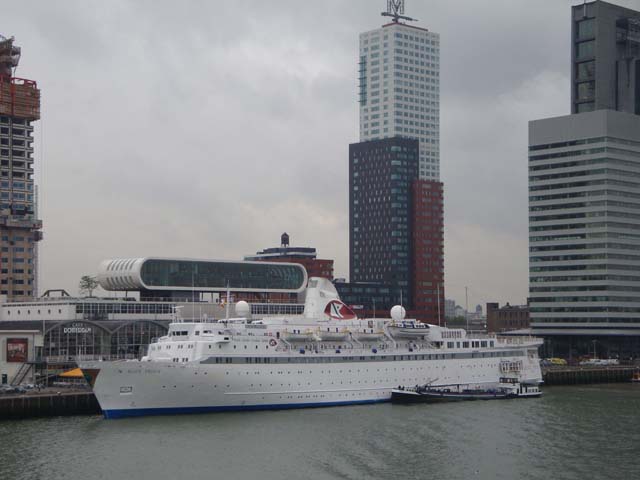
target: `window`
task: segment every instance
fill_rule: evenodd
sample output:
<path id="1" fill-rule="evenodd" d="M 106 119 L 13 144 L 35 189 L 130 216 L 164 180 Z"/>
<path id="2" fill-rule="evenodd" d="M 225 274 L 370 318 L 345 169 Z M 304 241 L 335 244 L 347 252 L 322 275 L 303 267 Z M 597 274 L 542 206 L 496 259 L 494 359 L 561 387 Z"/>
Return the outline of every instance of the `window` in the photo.
<path id="1" fill-rule="evenodd" d="M 594 78 L 595 70 L 595 61 L 590 61 L 586 62 L 577 63 L 576 74 L 577 80 L 589 80 Z"/>
<path id="2" fill-rule="evenodd" d="M 595 106 L 594 102 L 587 102 L 585 103 L 581 103 L 577 105 L 577 113 L 589 112 L 594 111 L 595 107 Z"/>
<path id="3" fill-rule="evenodd" d="M 594 37 L 595 33 L 594 28 L 594 19 L 587 19 L 577 23 L 577 39 L 583 39 L 590 38 Z"/>
<path id="4" fill-rule="evenodd" d="M 591 81 L 592 82 L 586 82 L 578 83 L 577 87 L 577 96 L 576 100 L 579 101 L 588 100 L 592 100 L 595 95 L 595 82 Z"/>
<path id="5" fill-rule="evenodd" d="M 595 41 L 591 41 L 583 42 L 577 44 L 576 55 L 578 59 L 593 57 L 595 49 Z"/>

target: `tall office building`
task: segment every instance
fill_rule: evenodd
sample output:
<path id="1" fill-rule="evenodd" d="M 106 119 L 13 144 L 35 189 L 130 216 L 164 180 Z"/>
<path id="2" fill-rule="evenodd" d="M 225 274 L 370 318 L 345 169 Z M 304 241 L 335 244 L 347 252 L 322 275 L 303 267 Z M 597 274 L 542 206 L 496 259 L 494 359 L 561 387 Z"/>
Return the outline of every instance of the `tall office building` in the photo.
<path id="1" fill-rule="evenodd" d="M 411 272 L 413 308 L 424 318 L 434 323 L 443 322 L 445 317 L 444 306 L 444 226 L 443 215 L 444 211 L 443 184 L 439 182 L 426 180 L 415 180 L 412 184 L 411 240 L 412 268 Z"/>
<path id="2" fill-rule="evenodd" d="M 435 323 L 444 320 L 443 191 L 442 182 L 418 179 L 419 140 L 398 137 L 350 144 L 350 162 L 349 171 L 350 193 L 350 281 L 360 285 L 341 285 L 338 291 L 346 293 L 346 298 L 359 292 L 381 299 L 389 299 L 395 304 L 402 303 L 413 317 Z M 378 311 L 391 306 L 378 301 Z"/>
<path id="3" fill-rule="evenodd" d="M 571 55 L 572 79 L 572 114 L 602 109 L 617 110 L 640 115 L 640 18 L 638 12 L 601 1 L 597 1 L 572 7 L 572 51 Z"/>
<path id="4" fill-rule="evenodd" d="M 410 279 L 412 264 L 412 251 L 411 247 L 412 183 L 418 178 L 419 146 L 417 140 L 396 137 L 382 140 L 375 140 L 353 144 L 349 147 L 350 219 L 350 282 L 378 282 L 390 285 L 398 304 L 401 300 L 407 305 L 411 305 L 412 286 Z"/>
<path id="5" fill-rule="evenodd" d="M 572 115 L 534 121 L 529 123 L 529 203 L 530 315 L 533 332 L 544 336 L 548 354 L 572 356 L 591 353 L 607 356 L 637 356 L 640 352 L 640 118 L 636 113 L 639 34 L 634 33 L 640 22 L 640 13 L 598 1 L 572 8 Z"/>
<path id="6" fill-rule="evenodd" d="M 440 84 L 439 67 L 439 34 L 401 22 L 413 20 L 404 16 L 404 1 L 388 1 L 389 11 L 384 14 L 394 19 L 390 22 L 377 29 L 360 34 L 359 67 L 360 142 L 397 136 L 418 139 L 420 148 L 419 175 L 421 179 L 438 180 L 440 175 L 439 162 L 439 88 Z"/>
<path id="7" fill-rule="evenodd" d="M 14 77 L 13 72 L 17 65 L 20 57 L 20 48 L 13 44 L 13 38 L 0 37 L 0 249 L 0 295 L 6 296 L 8 300 L 18 301 L 25 300 L 37 295 L 37 243 L 42 237 L 42 222 L 37 219 L 35 193 L 33 174 L 33 128 L 32 123 L 40 118 L 40 94 L 35 81 Z"/>

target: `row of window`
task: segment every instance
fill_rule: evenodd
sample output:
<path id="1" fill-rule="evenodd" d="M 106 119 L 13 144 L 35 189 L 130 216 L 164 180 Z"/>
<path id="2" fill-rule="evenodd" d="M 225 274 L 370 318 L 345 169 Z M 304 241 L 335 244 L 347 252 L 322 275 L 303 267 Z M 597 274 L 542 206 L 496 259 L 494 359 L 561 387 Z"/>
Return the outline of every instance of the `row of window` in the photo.
<path id="1" fill-rule="evenodd" d="M 530 253 L 541 252 L 551 252 L 571 250 L 596 250 L 600 249 L 619 250 L 640 250 L 640 245 L 623 243 L 587 243 L 585 244 L 569 244 L 553 246 L 546 246 L 530 247 Z"/>
<path id="2" fill-rule="evenodd" d="M 579 255 L 570 255 L 548 256 L 534 256 L 530 257 L 530 262 L 552 262 L 565 261 L 588 260 L 604 260 L 609 259 L 614 260 L 619 260 L 640 261 L 640 256 L 634 255 L 626 255 L 606 253 L 599 253 L 601 254 Z"/>
<path id="3" fill-rule="evenodd" d="M 587 155 L 592 155 L 600 153 L 611 153 L 640 158 L 640 152 L 631 150 L 612 147 L 603 147 L 580 150 L 575 150 L 571 151 L 540 155 L 533 155 L 528 158 L 532 162 L 558 158 L 562 158 Z"/>
<path id="4" fill-rule="evenodd" d="M 640 183 L 609 179 L 603 179 L 601 180 L 594 180 L 578 182 L 562 183 L 546 185 L 530 186 L 528 191 L 532 192 L 550 190 L 568 189 L 575 188 L 580 188 L 605 185 L 620 186 L 640 189 Z"/>
<path id="5" fill-rule="evenodd" d="M 635 214 L 611 210 L 605 210 L 607 211 L 583 212 L 579 212 L 567 214 L 532 216 L 529 217 L 530 222 L 556 221 L 557 220 L 572 220 L 590 218 L 608 217 L 635 219 L 640 219 L 640 214 Z M 555 229 L 555 226 L 549 227 L 541 227 L 542 230 Z"/>
<path id="6" fill-rule="evenodd" d="M 626 191 L 606 189 L 608 190 L 580 191 L 567 193 L 553 194 L 530 196 L 529 198 L 530 202 L 554 200 L 563 200 L 576 198 L 593 197 L 607 197 L 611 196 L 627 198 L 640 199 L 640 194 Z"/>
<path id="7" fill-rule="evenodd" d="M 600 175 L 608 175 L 621 176 L 627 178 L 640 178 L 640 172 L 636 172 L 632 170 L 622 170 L 610 168 L 598 168 L 600 169 L 580 170 L 560 173 L 531 176 L 529 176 L 529 181 L 532 182 L 545 181 L 557 179 L 574 178 L 583 176 Z M 636 166 L 640 167 L 640 163 Z"/>
<path id="8" fill-rule="evenodd" d="M 597 264 L 575 265 L 563 265 L 539 267 L 530 267 L 530 273 L 541 272 L 551 272 L 570 271 L 593 270 L 626 270 L 635 271 L 639 270 L 639 267 L 635 265 L 615 264 L 607 263 L 609 264 Z"/>
<path id="9" fill-rule="evenodd" d="M 320 357 L 304 356 L 302 348 L 301 355 L 295 356 L 253 357 L 225 356 L 213 356 L 199 363 L 205 364 L 220 363 L 243 364 L 259 364 L 334 363 L 408 361 L 430 361 L 450 359 L 495 358 L 525 356 L 524 352 L 520 350 L 509 350 L 489 352 L 466 352 L 452 353 L 395 355 L 386 354 L 363 356 L 336 356 Z M 456 348 L 495 348 L 492 341 L 473 341 L 474 347 L 468 342 L 456 342 L 458 345 L 462 343 L 467 345 Z M 481 347 L 482 342 L 485 346 Z M 447 342 L 453 344 L 454 342 Z"/>
<path id="10" fill-rule="evenodd" d="M 531 306 L 529 311 L 532 313 L 585 313 L 614 313 L 618 312 L 623 313 L 640 313 L 640 308 L 632 307 L 616 307 L 610 306 L 588 307 L 581 307 L 577 306 L 573 307 L 535 307 Z"/>
<path id="11" fill-rule="evenodd" d="M 606 281 L 605 280 L 611 281 L 634 282 L 640 282 L 640 276 L 624 275 L 572 275 L 570 276 L 531 276 L 529 280 L 532 283 L 566 282 Z"/>
<path id="12" fill-rule="evenodd" d="M 531 304 L 544 303 L 587 302 L 640 302 L 640 296 L 625 297 L 615 296 L 601 296 L 564 296 L 542 297 L 534 297 L 530 299 Z"/>
<path id="13" fill-rule="evenodd" d="M 598 229 L 613 228 L 631 230 L 640 230 L 640 224 L 636 224 L 617 222 L 593 222 L 595 223 L 569 224 L 563 224 L 535 227 L 530 227 L 529 232 L 548 231 L 553 231 L 581 229 Z"/>
<path id="14" fill-rule="evenodd" d="M 582 292 L 580 291 L 589 292 L 601 291 L 626 292 L 640 292 L 640 286 L 636 287 L 632 286 L 606 285 L 588 285 L 584 286 L 558 286 L 536 287 L 532 287 L 530 290 L 531 293 L 543 293 L 550 292 L 548 293 L 563 292 Z"/>
<path id="15" fill-rule="evenodd" d="M 631 168 L 640 168 L 640 164 L 636 161 L 617 159 L 616 158 L 600 157 L 601 158 L 596 158 L 581 160 L 575 160 L 567 162 L 553 163 L 531 166 L 529 168 L 529 172 L 534 172 L 547 170 L 562 169 L 567 168 L 601 164 L 630 167 Z"/>

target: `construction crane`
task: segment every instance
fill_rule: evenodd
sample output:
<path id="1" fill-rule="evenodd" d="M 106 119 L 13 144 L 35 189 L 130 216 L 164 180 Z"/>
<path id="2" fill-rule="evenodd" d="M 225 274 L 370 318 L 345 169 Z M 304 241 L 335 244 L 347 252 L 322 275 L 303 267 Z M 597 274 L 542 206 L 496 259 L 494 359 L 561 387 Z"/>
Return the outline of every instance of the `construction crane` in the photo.
<path id="1" fill-rule="evenodd" d="M 13 75 L 13 71 L 18 65 L 21 53 L 21 48 L 13 45 L 14 37 L 7 38 L 1 35 L 0 36 L 0 75 L 11 77 Z"/>

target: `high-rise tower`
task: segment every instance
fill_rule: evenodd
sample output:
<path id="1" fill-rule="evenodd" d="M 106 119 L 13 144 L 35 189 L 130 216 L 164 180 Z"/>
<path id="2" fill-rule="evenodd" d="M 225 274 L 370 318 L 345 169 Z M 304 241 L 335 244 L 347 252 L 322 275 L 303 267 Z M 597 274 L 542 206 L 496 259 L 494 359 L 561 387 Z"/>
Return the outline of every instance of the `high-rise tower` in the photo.
<path id="1" fill-rule="evenodd" d="M 529 229 L 530 315 L 533 332 L 545 337 L 548 355 L 570 356 L 592 354 L 624 357 L 640 355 L 640 192 L 640 75 L 640 13 L 600 1 L 572 7 L 572 115 L 533 121 L 529 123 Z"/>
<path id="2" fill-rule="evenodd" d="M 397 136 L 418 139 L 420 148 L 419 171 L 420 179 L 438 180 L 440 175 L 439 162 L 439 88 L 440 84 L 439 65 L 440 34 L 402 22 L 414 20 L 404 15 L 404 0 L 388 0 L 388 10 L 382 15 L 391 17 L 392 21 L 377 29 L 360 34 L 359 61 L 360 142 Z"/>
<path id="3" fill-rule="evenodd" d="M 40 118 L 40 94 L 35 81 L 15 77 L 14 72 L 20 57 L 20 48 L 13 44 L 13 38 L 6 38 L 0 35 L 0 250 L 0 295 L 5 295 L 8 300 L 18 301 L 25 300 L 37 295 L 37 243 L 42 237 L 42 223 L 37 218 L 34 180 L 33 175 L 33 128 L 32 123 Z"/>
<path id="4" fill-rule="evenodd" d="M 572 7 L 572 113 L 578 113 L 604 109 L 616 110 L 640 115 L 640 19 L 639 12 L 601 1 L 596 1 Z"/>
<path id="5" fill-rule="evenodd" d="M 404 0 L 388 0 L 388 10 L 381 15 L 393 18 L 391 22 L 378 29 L 360 35 L 360 142 L 349 146 L 350 220 L 350 279 L 353 285 L 340 285 L 341 292 L 360 298 L 376 296 L 380 308 L 380 300 L 389 299 L 395 303 L 402 302 L 412 316 L 435 324 L 442 320 L 444 312 L 443 212 L 443 186 L 439 180 L 439 35 L 401 22 L 414 20 L 404 15 Z"/>

